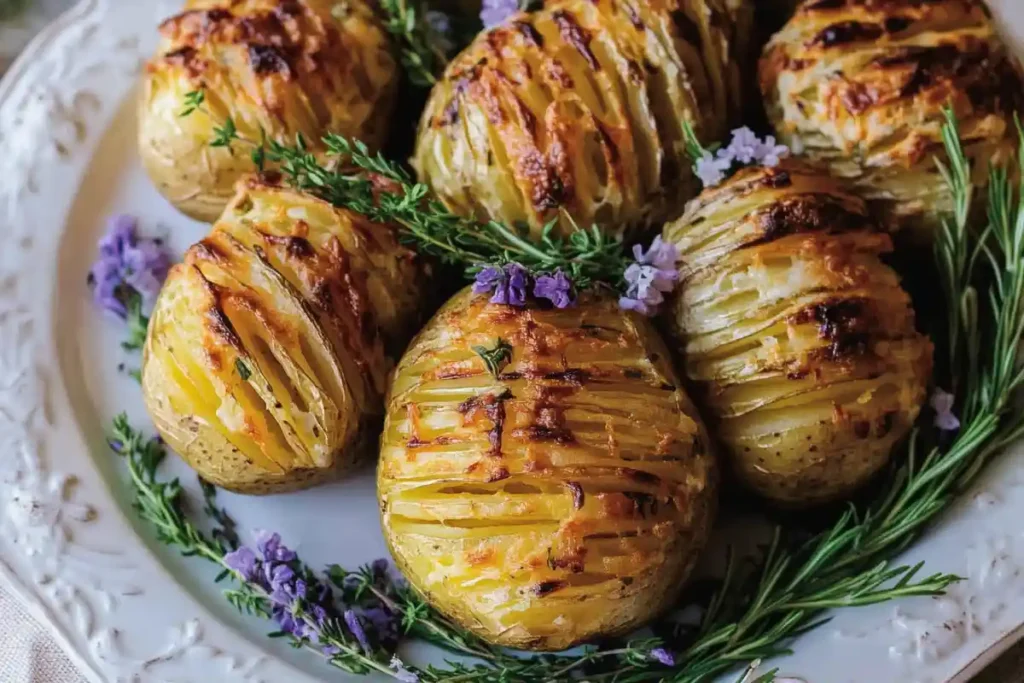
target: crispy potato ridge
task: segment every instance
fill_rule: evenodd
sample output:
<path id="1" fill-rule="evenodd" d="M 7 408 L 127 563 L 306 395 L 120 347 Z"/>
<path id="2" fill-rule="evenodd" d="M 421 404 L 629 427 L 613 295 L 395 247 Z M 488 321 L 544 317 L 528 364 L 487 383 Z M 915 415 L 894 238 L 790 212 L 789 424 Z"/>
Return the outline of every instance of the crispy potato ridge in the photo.
<path id="1" fill-rule="evenodd" d="M 534 13 L 522 14 L 481 35 L 449 65 L 442 80 L 434 87 L 422 117 L 413 163 L 419 175 L 450 208 L 465 215 L 528 225 L 536 236 L 551 219 L 558 219 L 561 232 L 596 223 L 615 232 L 628 232 L 678 215 L 697 190 L 684 149 L 683 123 L 689 121 L 703 140 L 721 139 L 731 119 L 739 115 L 741 87 L 736 52 L 745 48 L 749 27 L 747 3 L 727 0 L 559 0 Z"/>
<path id="2" fill-rule="evenodd" d="M 392 230 L 303 194 L 254 179 L 240 183 L 239 192 L 207 238 L 190 248 L 183 263 L 174 267 L 156 304 L 146 341 L 142 378 L 146 406 L 163 438 L 206 480 L 230 490 L 248 493 L 270 493 L 306 487 L 348 470 L 364 453 L 363 443 L 381 419 L 388 372 L 415 324 L 419 271 L 412 253 L 399 245 Z"/>
<path id="3" fill-rule="evenodd" d="M 766 497 L 785 504 L 806 504 L 842 498 L 886 464 L 893 446 L 909 431 L 924 399 L 932 362 L 932 343 L 915 330 L 913 310 L 895 272 L 879 259 L 891 246 L 891 237 L 874 229 L 863 202 L 826 174 L 788 160 L 775 169 L 748 168 L 694 200 L 680 220 L 665 227 L 665 239 L 677 245 L 682 255 L 679 284 L 670 317 L 684 356 L 686 377 L 700 390 L 698 399 L 741 480 Z"/>
<path id="4" fill-rule="evenodd" d="M 927 2 L 904 0 L 807 0 L 765 49 L 760 66 L 760 81 L 770 119 L 784 142 L 804 151 L 807 156 L 839 177 L 852 180 L 856 189 L 870 202 L 889 230 L 903 230 L 909 243 L 930 244 L 941 216 L 951 211 L 951 198 L 933 159 L 943 155 L 940 133 L 945 105 L 952 105 L 960 121 L 961 134 L 968 156 L 974 159 L 975 182 L 985 184 L 989 162 L 1008 159 L 1016 146 L 1012 114 L 1024 102 L 1019 68 L 998 36 L 981 0 L 934 0 Z"/>
<path id="5" fill-rule="evenodd" d="M 447 303 L 415 340 L 398 366 L 389 396 L 377 478 L 383 525 L 392 553 L 406 576 L 442 612 L 493 643 L 540 650 L 558 650 L 595 637 L 627 632 L 672 605 L 704 544 L 713 517 L 717 476 L 706 434 L 675 375 L 661 340 L 647 319 L 619 310 L 614 300 L 589 298 L 572 308 L 544 310 L 493 305 L 466 290 Z M 493 347 L 499 337 L 513 346 L 511 361 L 494 378 L 472 347 Z"/>
<path id="6" fill-rule="evenodd" d="M 236 144 L 234 150 L 210 147 L 215 128 L 231 117 L 241 137 L 258 141 L 263 130 L 271 138 L 287 143 L 301 133 L 315 149 L 326 131 L 359 138 L 374 149 L 385 141 L 399 73 L 390 50 L 390 43 L 368 0 L 348 0 L 344 15 L 334 10 L 342 5 L 331 0 L 190 0 L 185 11 L 161 23 L 159 47 L 146 67 L 139 105 L 139 150 L 146 169 L 160 192 L 187 215 L 212 223 L 231 199 L 237 179 L 254 169 L 245 144 Z M 204 91 L 204 109 L 181 118 L 187 92 Z"/>

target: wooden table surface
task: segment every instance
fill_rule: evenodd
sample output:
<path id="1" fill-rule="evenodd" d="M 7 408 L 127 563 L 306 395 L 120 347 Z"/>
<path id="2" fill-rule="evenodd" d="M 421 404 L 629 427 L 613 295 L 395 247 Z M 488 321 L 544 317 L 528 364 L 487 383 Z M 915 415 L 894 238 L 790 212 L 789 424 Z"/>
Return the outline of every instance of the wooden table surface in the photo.
<path id="1" fill-rule="evenodd" d="M 73 4 L 73 0 L 30 0 L 32 6 L 25 14 L 13 20 L 0 23 L 0 74 L 36 32 L 61 12 Z M 1012 648 L 972 681 L 972 683 L 1024 683 L 1024 641 Z"/>

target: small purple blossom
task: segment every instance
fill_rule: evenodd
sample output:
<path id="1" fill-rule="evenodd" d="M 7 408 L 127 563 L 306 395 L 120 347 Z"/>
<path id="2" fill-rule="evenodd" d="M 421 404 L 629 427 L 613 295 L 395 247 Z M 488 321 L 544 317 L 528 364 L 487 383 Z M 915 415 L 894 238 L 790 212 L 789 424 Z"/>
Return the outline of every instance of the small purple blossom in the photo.
<path id="1" fill-rule="evenodd" d="M 502 266 L 487 266 L 477 273 L 473 290 L 477 294 L 493 293 L 490 299 L 490 303 L 505 304 L 520 307 L 525 305 L 529 280 L 529 275 L 527 269 L 517 263 L 509 263 Z"/>
<path id="2" fill-rule="evenodd" d="M 743 127 L 732 131 L 732 139 L 725 151 L 728 156 L 742 164 L 749 164 L 754 162 L 758 158 L 763 143 L 749 127 Z"/>
<path id="3" fill-rule="evenodd" d="M 237 572 L 247 581 L 251 581 L 256 576 L 258 568 L 257 559 L 255 553 L 249 548 L 243 546 L 223 556 L 225 565 Z"/>
<path id="4" fill-rule="evenodd" d="M 572 280 L 560 269 L 551 274 L 544 274 L 537 277 L 534 285 L 533 292 L 534 297 L 540 299 L 548 299 L 557 308 L 567 308 L 575 303 Z"/>
<path id="5" fill-rule="evenodd" d="M 678 260 L 678 251 L 674 245 L 664 242 L 659 235 L 652 243 L 646 253 L 640 245 L 636 245 L 633 250 L 635 262 L 625 270 L 624 277 L 627 284 L 625 295 L 620 297 L 619 304 L 622 309 L 636 311 L 644 315 L 653 315 L 664 300 L 664 294 L 672 291 L 678 279 L 676 264 Z"/>
<path id="6" fill-rule="evenodd" d="M 433 43 L 438 47 L 446 54 L 450 53 L 455 46 L 451 39 L 452 31 L 452 23 L 450 18 L 446 13 L 436 10 L 428 10 L 425 14 L 425 20 L 433 35 Z"/>
<path id="7" fill-rule="evenodd" d="M 170 268 L 170 260 L 164 249 L 161 241 L 142 238 L 137 235 L 137 221 L 132 217 L 118 214 L 109 221 L 107 233 L 99 241 L 99 257 L 90 270 L 88 281 L 93 290 L 94 300 L 101 308 L 124 320 L 128 319 L 132 307 L 139 308 L 133 313 L 138 314 L 152 305 Z"/>
<path id="8" fill-rule="evenodd" d="M 955 399 L 954 395 L 941 389 L 936 388 L 931 398 L 930 405 L 936 413 L 934 423 L 937 428 L 943 431 L 950 432 L 958 430 L 961 425 L 960 421 L 952 411 L 955 403 Z"/>
<path id="9" fill-rule="evenodd" d="M 774 136 L 769 135 L 765 139 L 759 151 L 760 162 L 763 166 L 770 167 L 778 166 L 782 158 L 788 156 L 790 152 L 789 148 L 785 145 L 777 143 Z"/>
<path id="10" fill-rule="evenodd" d="M 403 683 L 419 683 L 419 678 L 417 674 L 407 669 L 402 661 L 394 654 L 388 666 L 395 671 L 395 678 Z"/>
<path id="11" fill-rule="evenodd" d="M 782 159 L 790 154 L 790 149 L 785 145 L 779 144 L 774 136 L 769 135 L 762 141 L 748 126 L 733 130 L 730 144 L 719 149 L 715 153 L 707 152 L 695 162 L 694 171 L 705 187 L 713 187 L 724 181 L 735 165 L 762 165 L 768 167 L 776 167 Z"/>
<path id="12" fill-rule="evenodd" d="M 650 658 L 666 666 L 674 666 L 676 662 L 674 655 L 663 647 L 659 647 L 651 650 L 649 654 Z"/>
<path id="13" fill-rule="evenodd" d="M 505 22 L 510 17 L 517 13 L 520 9 L 518 0 L 483 0 L 480 16 L 482 22 L 485 28 L 491 28 Z"/>
<path id="14" fill-rule="evenodd" d="M 697 160 L 694 169 L 695 173 L 705 187 L 712 187 L 717 185 L 724 181 L 727 172 L 731 169 L 733 162 L 732 158 L 727 158 L 720 156 L 714 156 L 707 151 L 702 158 Z"/>
<path id="15" fill-rule="evenodd" d="M 343 617 L 346 624 L 353 635 L 359 643 L 361 647 L 367 654 L 372 653 L 372 648 L 366 633 L 358 615 L 353 610 L 349 609 L 344 612 Z"/>
<path id="16" fill-rule="evenodd" d="M 257 542 L 257 547 L 266 562 L 290 562 L 296 559 L 296 553 L 283 545 L 279 533 L 264 532 L 260 532 Z"/>

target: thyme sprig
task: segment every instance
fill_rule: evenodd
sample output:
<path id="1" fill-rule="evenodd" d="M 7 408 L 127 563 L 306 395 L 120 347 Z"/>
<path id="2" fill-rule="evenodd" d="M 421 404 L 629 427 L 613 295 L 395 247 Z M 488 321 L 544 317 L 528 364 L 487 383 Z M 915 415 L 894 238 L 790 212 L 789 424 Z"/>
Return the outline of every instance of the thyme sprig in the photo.
<path id="1" fill-rule="evenodd" d="M 423 87 L 430 87 L 434 85 L 447 63 L 450 40 L 443 34 L 437 25 L 431 22 L 426 3 L 421 0 L 380 0 L 380 5 L 385 14 L 385 28 L 399 46 L 401 62 L 411 82 L 415 85 Z"/>
<path id="2" fill-rule="evenodd" d="M 212 144 L 232 150 L 236 143 L 248 146 L 257 169 L 263 172 L 269 166 L 278 169 L 292 187 L 310 193 L 334 205 L 398 227 L 402 242 L 444 263 L 463 267 L 469 279 L 487 265 L 519 264 L 535 275 L 564 271 L 578 291 L 600 284 L 618 288 L 631 261 L 620 239 L 608 235 L 596 226 L 575 229 L 566 239 L 556 236 L 557 219 L 545 224 L 539 239 L 532 239 L 526 232 L 496 221 L 482 222 L 456 214 L 432 197 L 426 184 L 416 182 L 402 165 L 370 152 L 364 143 L 331 133 L 322 139 L 323 150 L 314 150 L 301 134 L 290 145 L 264 137 L 257 142 L 240 134 L 230 117 L 215 128 Z M 200 111 L 212 116 L 205 106 L 202 91 L 187 93 L 181 117 Z"/>

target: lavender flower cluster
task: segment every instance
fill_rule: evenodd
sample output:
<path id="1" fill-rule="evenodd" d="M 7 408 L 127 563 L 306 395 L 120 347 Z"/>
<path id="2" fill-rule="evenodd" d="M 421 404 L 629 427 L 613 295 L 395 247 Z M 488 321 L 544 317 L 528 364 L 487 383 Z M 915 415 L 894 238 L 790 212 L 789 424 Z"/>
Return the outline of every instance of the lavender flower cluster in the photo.
<path id="1" fill-rule="evenodd" d="M 319 643 L 325 655 L 332 656 L 340 651 L 324 633 L 343 622 L 348 633 L 366 655 L 373 656 L 381 650 L 392 651 L 399 639 L 399 623 L 401 615 L 380 601 L 339 603 L 330 586 L 302 567 L 296 553 L 284 545 L 278 533 L 262 533 L 258 541 L 256 551 L 244 546 L 226 554 L 223 559 L 225 565 L 236 573 L 241 580 L 264 591 L 271 605 L 270 615 L 282 632 L 299 639 Z M 370 566 L 371 582 L 382 590 L 390 590 L 387 560 L 378 560 Z M 346 582 L 359 580 L 356 575 L 345 576 L 341 586 L 343 593 L 353 587 Z M 416 675 L 403 669 L 404 678 L 398 679 L 411 682 L 417 680 Z"/>
<path id="2" fill-rule="evenodd" d="M 620 309 L 638 311 L 644 315 L 653 315 L 664 300 L 664 295 L 672 291 L 678 279 L 678 272 L 676 266 L 678 259 L 678 251 L 675 245 L 664 242 L 659 235 L 654 240 L 646 253 L 640 245 L 635 245 L 633 251 L 635 262 L 626 269 L 624 276 L 627 287 L 625 295 L 619 298 Z"/>
<path id="3" fill-rule="evenodd" d="M 714 153 L 705 150 L 703 157 L 695 161 L 694 171 L 705 187 L 713 187 L 724 181 L 736 165 L 760 165 L 768 167 L 778 166 L 781 159 L 789 155 L 790 151 L 788 147 L 777 143 L 775 137 L 770 135 L 762 141 L 748 126 L 733 130 L 730 144 Z"/>
<path id="4" fill-rule="evenodd" d="M 141 238 L 138 234 L 137 220 L 128 215 L 117 215 L 110 219 L 107 232 L 99 242 L 99 257 L 90 270 L 87 283 L 92 287 L 95 301 L 102 309 L 111 313 L 122 320 L 128 320 L 132 307 L 139 306 L 144 310 L 153 303 L 167 275 L 171 264 L 161 240 Z"/>
<path id="5" fill-rule="evenodd" d="M 531 274 L 528 270 L 518 263 L 510 263 L 500 266 L 485 266 L 476 274 L 473 291 L 478 294 L 491 294 L 490 303 L 522 307 L 526 305 L 528 294 L 532 293 L 533 298 L 547 300 L 557 308 L 566 308 L 573 305 L 576 299 L 572 280 L 560 268 L 552 273 Z"/>

